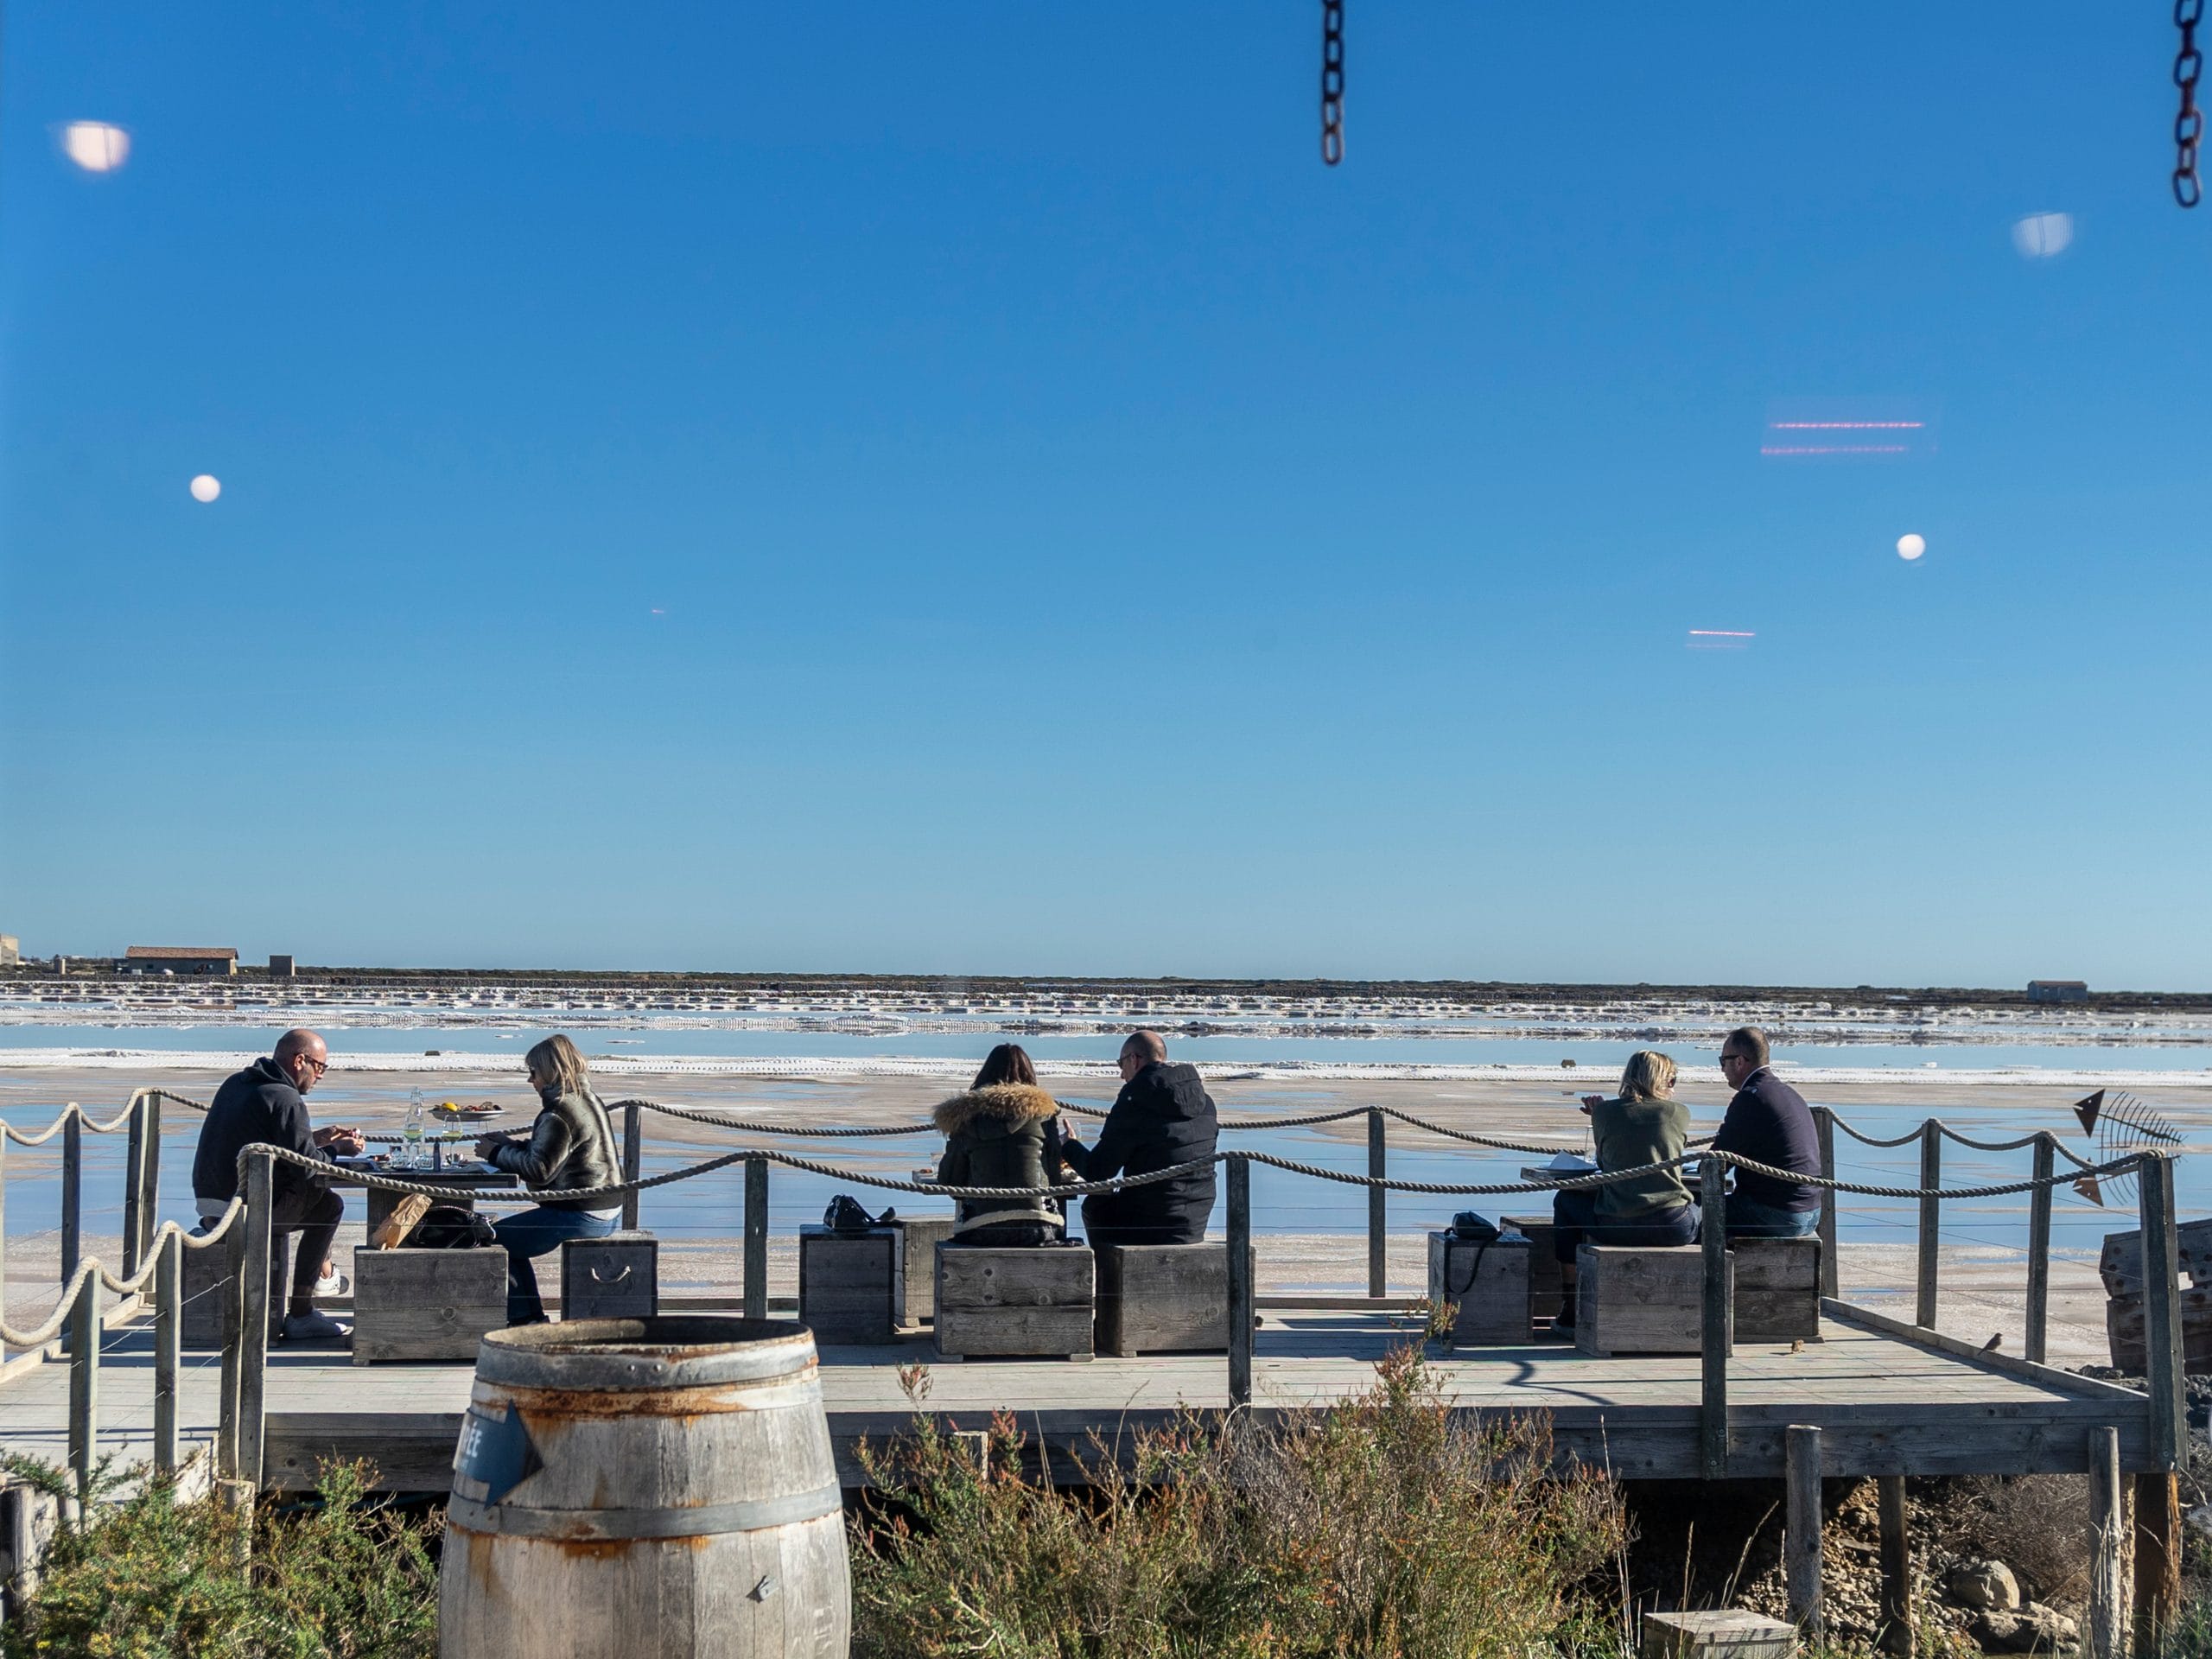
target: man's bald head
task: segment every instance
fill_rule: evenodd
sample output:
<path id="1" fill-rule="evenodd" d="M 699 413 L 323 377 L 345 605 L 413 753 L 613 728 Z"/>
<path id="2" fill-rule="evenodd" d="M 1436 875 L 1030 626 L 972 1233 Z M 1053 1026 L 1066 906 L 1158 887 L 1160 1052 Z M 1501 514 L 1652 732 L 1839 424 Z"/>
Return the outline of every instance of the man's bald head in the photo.
<path id="1" fill-rule="evenodd" d="M 1120 1052 L 1119 1065 L 1125 1081 L 1132 1077 L 1147 1065 L 1166 1061 L 1167 1046 L 1159 1033 L 1148 1030 L 1140 1030 L 1128 1034 Z"/>
<path id="2" fill-rule="evenodd" d="M 271 1054 L 277 1066 L 302 1094 L 314 1086 L 327 1066 L 327 1047 L 323 1036 L 309 1028 L 294 1028 L 282 1034 Z"/>

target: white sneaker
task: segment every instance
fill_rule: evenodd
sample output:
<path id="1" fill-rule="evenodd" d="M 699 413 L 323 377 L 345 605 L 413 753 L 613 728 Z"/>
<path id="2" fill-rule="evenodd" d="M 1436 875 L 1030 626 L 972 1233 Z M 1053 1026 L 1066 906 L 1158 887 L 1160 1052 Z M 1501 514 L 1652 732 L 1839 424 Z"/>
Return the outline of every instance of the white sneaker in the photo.
<path id="1" fill-rule="evenodd" d="M 351 1281 L 346 1274 L 334 1268 L 333 1272 L 319 1279 L 313 1288 L 315 1296 L 334 1297 L 344 1295 L 351 1290 Z"/>

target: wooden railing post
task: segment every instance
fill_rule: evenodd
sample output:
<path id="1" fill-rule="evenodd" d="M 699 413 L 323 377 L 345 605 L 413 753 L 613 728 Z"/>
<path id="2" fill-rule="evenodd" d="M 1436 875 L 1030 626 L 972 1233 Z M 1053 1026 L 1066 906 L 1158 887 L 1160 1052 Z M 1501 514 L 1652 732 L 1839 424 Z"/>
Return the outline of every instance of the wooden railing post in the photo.
<path id="1" fill-rule="evenodd" d="M 745 1160 L 743 1268 L 742 1272 L 743 1317 L 762 1320 L 767 1317 L 768 1170 L 766 1159 L 752 1155 Z"/>
<path id="2" fill-rule="evenodd" d="M 1839 1295 L 1838 1206 L 1841 1194 L 1831 1186 L 1821 1192 L 1821 1211 L 1817 1230 L 1821 1242 L 1820 1263 L 1820 1294 L 1832 1298 Z M 1812 1109 L 1815 1125 L 1821 1176 L 1831 1182 L 1837 1179 L 1834 1118 L 1832 1109 L 1818 1105 Z"/>
<path id="3" fill-rule="evenodd" d="M 81 1251 L 82 1153 L 82 1116 L 76 1103 L 68 1103 L 63 1130 L 60 1281 L 66 1286 L 76 1271 Z"/>
<path id="4" fill-rule="evenodd" d="M 7 1179 L 7 1138 L 4 1131 L 0 1131 L 0 1319 L 4 1319 L 6 1307 L 5 1287 L 6 1281 L 5 1218 L 5 1197 Z M 0 1360 L 6 1357 L 5 1344 L 0 1344 Z"/>
<path id="5" fill-rule="evenodd" d="M 121 1245 L 122 1276 L 127 1279 L 136 1273 L 142 1261 L 143 1240 L 140 1224 L 144 1195 L 143 1179 L 146 1153 L 144 1112 L 147 1096 L 141 1092 L 130 1101 L 127 1132 Z"/>
<path id="6" fill-rule="evenodd" d="M 622 1161 L 622 1179 L 633 1183 L 639 1178 L 642 1159 L 642 1108 L 633 1100 L 627 1104 L 623 1133 Z M 635 1230 L 639 1224 L 640 1192 L 632 1191 L 625 1194 L 622 1200 L 621 1225 L 625 1230 Z"/>
<path id="7" fill-rule="evenodd" d="M 144 1150 L 142 1160 L 137 1260 L 141 1264 L 147 1259 L 159 1226 L 159 1198 L 162 1151 L 162 1109 L 161 1094 L 156 1090 L 146 1094 L 141 1102 L 144 1131 Z"/>
<path id="8" fill-rule="evenodd" d="M 1910 1576 L 1910 1550 L 1904 1475 L 1878 1476 L 1880 1575 L 1880 1624 L 1877 1633 L 1877 1647 L 1895 1659 L 1912 1659 L 1915 1646 Z"/>
<path id="9" fill-rule="evenodd" d="M 67 1455 L 73 1473 L 80 1513 L 88 1512 L 92 1498 L 97 1433 L 98 1368 L 99 1354 L 99 1282 L 96 1277 L 88 1277 L 79 1288 L 72 1308 L 68 1328 L 70 1332 Z"/>
<path id="10" fill-rule="evenodd" d="M 1249 1407 L 1252 1392 L 1253 1330 L 1255 1305 L 1251 1268 L 1249 1164 L 1248 1155 L 1236 1152 L 1227 1157 L 1227 1247 L 1229 1254 L 1228 1358 L 1228 1397 L 1231 1410 Z"/>
<path id="11" fill-rule="evenodd" d="M 1700 1165 L 1702 1258 L 1700 1463 L 1705 1479 L 1726 1478 L 1730 1448 L 1726 1377 L 1731 1320 L 1726 1230 L 1726 1186 L 1727 1165 L 1709 1155 Z"/>
<path id="12" fill-rule="evenodd" d="M 2116 1427 L 2102 1427 L 2090 1430 L 2088 1450 L 2093 1543 L 2085 1648 L 2089 1659 L 2124 1659 L 2126 1649 L 2128 1591 L 2125 1558 L 2126 1518 Z"/>
<path id="13" fill-rule="evenodd" d="M 2146 1656 L 2160 1652 L 2180 1606 L 2182 1593 L 2182 1527 L 2177 1472 L 2139 1473 L 2133 1478 L 2134 1517 L 2133 1589 L 2135 1652 Z"/>
<path id="14" fill-rule="evenodd" d="M 237 1457 L 237 1476 L 257 1491 L 261 1489 L 266 1408 L 266 1369 L 272 1244 L 273 1160 L 267 1153 L 257 1149 L 248 1160 L 246 1198 L 245 1262 L 242 1268 Z"/>
<path id="15" fill-rule="evenodd" d="M 2050 1281 L 2050 1255 L 2053 1198 L 2050 1181 L 2055 1171 L 2055 1137 L 2047 1131 L 2037 1134 L 2033 1147 L 2033 1176 L 2038 1184 L 2031 1192 L 2024 1329 L 2024 1357 L 2038 1364 L 2046 1361 Z"/>
<path id="16" fill-rule="evenodd" d="M 1917 1255 L 1916 1325 L 1933 1330 L 1937 1323 L 1939 1255 L 1941 1238 L 1940 1198 L 1925 1195 L 1918 1200 Z M 1921 1133 L 1920 1186 L 1929 1192 L 1941 1185 L 1942 1137 L 1939 1123 L 1932 1118 L 1923 1122 Z"/>
<path id="17" fill-rule="evenodd" d="M 177 1382 L 181 1359 L 183 1236 L 172 1231 L 159 1239 L 155 1281 L 155 1371 L 153 1462 L 157 1474 L 174 1475 L 178 1465 Z"/>
<path id="18" fill-rule="evenodd" d="M 236 1479 L 238 1473 L 238 1435 L 245 1306 L 245 1218 L 239 1217 L 219 1243 L 210 1247 L 222 1251 L 221 1306 L 223 1341 L 220 1363 L 219 1421 L 216 1450 L 218 1473 L 226 1479 Z"/>
<path id="19" fill-rule="evenodd" d="M 1382 1298 L 1388 1292 L 1387 1248 L 1387 1190 L 1377 1184 L 1368 1187 L 1368 1294 L 1370 1298 Z M 1368 1147 L 1368 1173 L 1371 1181 L 1379 1182 L 1387 1179 L 1387 1122 L 1380 1109 L 1370 1108 L 1367 1114 Z"/>
<path id="20" fill-rule="evenodd" d="M 1824 1642 L 1821 1430 L 1817 1426 L 1789 1425 L 1786 1430 L 1785 1484 L 1785 1580 L 1789 1620 L 1798 1626 L 1804 1640 L 1817 1650 Z"/>
<path id="21" fill-rule="evenodd" d="M 2145 1154 L 2138 1172 L 2145 1283 L 2145 1362 L 2150 1404 L 2151 1452 L 2162 1470 L 2186 1467 L 2187 1452 L 2183 1363 L 2177 1306 L 2178 1259 L 2172 1157 L 2161 1151 Z"/>

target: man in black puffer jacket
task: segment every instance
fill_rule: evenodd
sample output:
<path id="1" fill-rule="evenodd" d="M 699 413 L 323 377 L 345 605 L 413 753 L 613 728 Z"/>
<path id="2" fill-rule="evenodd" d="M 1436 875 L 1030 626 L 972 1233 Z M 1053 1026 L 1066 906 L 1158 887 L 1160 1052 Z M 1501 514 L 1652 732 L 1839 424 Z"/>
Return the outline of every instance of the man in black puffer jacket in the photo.
<path id="1" fill-rule="evenodd" d="M 1119 1064 L 1124 1084 L 1093 1145 L 1088 1149 L 1067 1141 L 1063 1158 L 1088 1181 L 1148 1173 L 1213 1155 L 1218 1134 L 1216 1108 L 1194 1066 L 1167 1064 L 1165 1041 L 1157 1033 L 1139 1030 L 1124 1042 Z M 1092 1246 L 1191 1243 L 1201 1241 L 1216 1198 L 1215 1171 L 1211 1166 L 1163 1181 L 1088 1198 L 1082 1207 L 1084 1232 Z"/>

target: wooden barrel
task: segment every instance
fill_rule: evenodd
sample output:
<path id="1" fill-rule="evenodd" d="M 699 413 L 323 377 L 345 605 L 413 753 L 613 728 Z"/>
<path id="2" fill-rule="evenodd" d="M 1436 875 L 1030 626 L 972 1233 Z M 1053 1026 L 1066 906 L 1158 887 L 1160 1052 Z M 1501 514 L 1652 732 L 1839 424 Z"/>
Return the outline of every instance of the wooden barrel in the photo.
<path id="1" fill-rule="evenodd" d="M 714 1659 L 846 1659 L 850 1633 L 849 1578 L 840 1496 L 810 1332 L 794 1322 L 675 1316 L 639 1320 L 588 1320 L 501 1330 L 484 1338 L 455 1463 L 442 1563 L 440 1652 L 447 1659 L 543 1659 L 546 1655 L 690 1656 Z"/>

